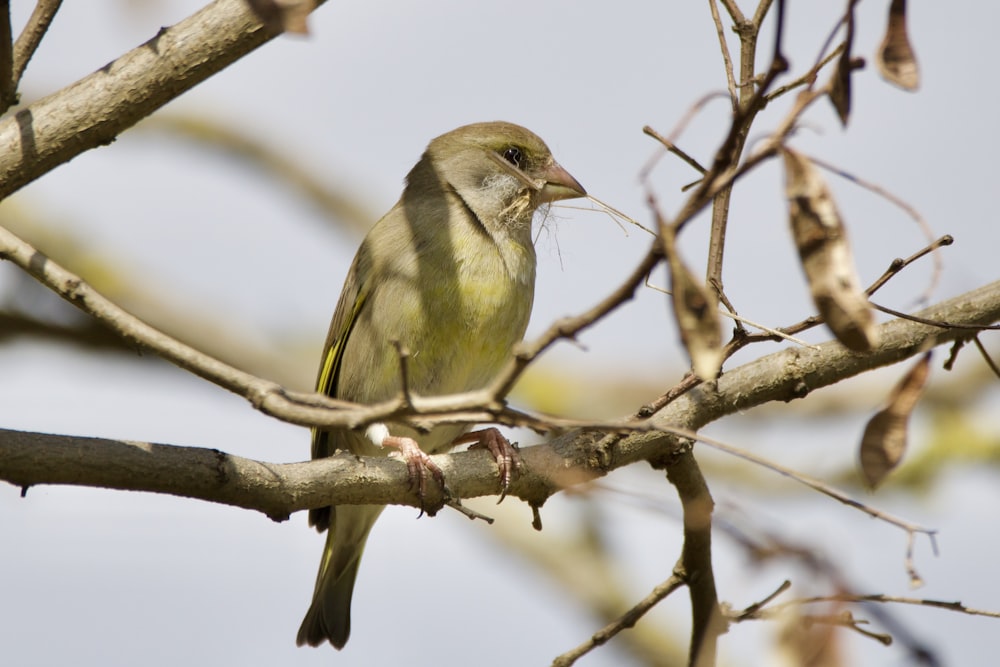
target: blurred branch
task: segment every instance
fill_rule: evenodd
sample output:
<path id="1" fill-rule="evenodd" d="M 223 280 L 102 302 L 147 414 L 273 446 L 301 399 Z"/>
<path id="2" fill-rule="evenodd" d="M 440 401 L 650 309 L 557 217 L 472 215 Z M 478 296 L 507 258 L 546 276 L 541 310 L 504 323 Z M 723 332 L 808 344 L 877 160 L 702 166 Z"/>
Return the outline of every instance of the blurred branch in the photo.
<path id="1" fill-rule="evenodd" d="M 693 667 L 710 667 L 716 664 L 718 636 L 725 632 L 727 626 L 719 605 L 715 583 L 711 547 L 712 517 L 714 503 L 706 482 L 694 457 L 692 448 L 682 448 L 667 464 L 667 477 L 677 490 L 683 508 L 684 542 L 681 556 L 674 569 L 688 587 L 692 614 L 692 624 L 688 664 Z"/>
<path id="2" fill-rule="evenodd" d="M 935 653 L 927 643 L 922 633 L 914 632 L 905 621 L 896 617 L 892 610 L 871 604 L 863 605 L 866 612 L 889 633 L 874 633 L 864 631 L 858 626 L 868 621 L 855 619 L 849 612 L 842 616 L 801 615 L 803 604 L 798 601 L 787 603 L 775 603 L 776 599 L 790 588 L 790 582 L 786 581 L 772 594 L 740 611 L 727 610 L 727 617 L 731 623 L 773 618 L 779 615 L 779 610 L 791 611 L 793 620 L 805 621 L 807 627 L 816 622 L 846 626 L 883 643 L 898 643 L 907 654 L 908 664 L 941 665 Z M 852 598 L 865 597 L 854 594 L 847 575 L 842 570 L 839 557 L 830 558 L 823 553 L 796 540 L 784 539 L 768 531 L 755 535 L 748 531 L 749 525 L 722 522 L 721 527 L 728 536 L 746 549 L 749 556 L 760 564 L 771 562 L 780 559 L 793 561 L 806 570 L 805 580 L 812 589 L 820 582 L 825 582 L 835 591 L 832 595 L 813 598 L 813 602 L 820 602 L 820 597 L 825 597 L 828 602 L 848 601 Z M 805 659 L 791 664 L 806 664 Z M 864 603 L 855 598 L 854 602 Z"/>
<path id="3" fill-rule="evenodd" d="M 809 604 L 832 602 L 897 604 L 921 606 L 943 609 L 973 616 L 982 616 L 1000 619 L 1000 611 L 979 609 L 968 607 L 960 601 L 946 601 L 922 598 L 903 597 L 880 594 L 841 594 L 828 596 L 816 596 L 792 600 L 771 606 L 768 611 L 775 614 L 782 609 L 792 606 L 799 606 Z"/>
<path id="4" fill-rule="evenodd" d="M 122 339 L 106 328 L 92 320 L 74 325 L 69 325 L 39 320 L 22 314 L 0 310 L 0 344 L 17 337 L 27 337 L 35 341 L 48 339 L 78 346 L 90 350 L 96 350 L 121 352 L 130 350 Z"/>
<path id="5" fill-rule="evenodd" d="M 78 220 L 40 216 L 26 195 L 17 195 L 0 204 L 0 213 L 4 226 L 36 247 L 46 247 L 46 253 L 75 274 L 86 277 L 89 285 L 111 300 L 189 344 L 225 362 L 277 381 L 288 387 L 311 389 L 315 373 L 314 358 L 320 341 L 291 332 L 272 333 L 248 326 L 247 322 L 228 310 L 198 308 L 188 302 L 180 303 L 175 295 L 165 293 L 149 272 L 138 267 L 133 258 L 95 245 L 94 238 L 72 232 Z M 0 275 L 0 313 L 5 319 L 5 326 L 0 326 L 0 341 L 10 341 L 20 336 L 41 336 L 64 344 L 124 353 L 137 360 L 136 348 L 127 345 L 120 336 L 81 313 L 26 273 L 13 273 L 18 280 L 6 280 Z"/>
<path id="6" fill-rule="evenodd" d="M 540 570 L 546 580 L 560 587 L 569 604 L 590 613 L 603 628 L 594 633 L 587 641 L 555 658 L 553 664 L 567 666 L 595 648 L 615 638 L 615 650 L 632 657 L 637 665 L 680 665 L 685 660 L 686 650 L 675 636 L 673 622 L 648 617 L 642 624 L 636 624 L 649 610 L 683 583 L 679 578 L 659 584 L 640 603 L 635 603 L 630 583 L 636 572 L 621 566 L 620 556 L 614 548 L 613 528 L 605 510 L 607 497 L 596 484 L 569 491 L 568 500 L 576 511 L 572 520 L 562 514 L 557 530 L 536 531 L 524 523 L 524 507 L 511 505 L 492 506 L 491 513 L 499 513 L 498 520 L 484 534 Z M 657 496 L 657 509 L 662 509 L 663 498 Z"/>
<path id="7" fill-rule="evenodd" d="M 216 149 L 239 159 L 241 165 L 258 169 L 275 182 L 286 186 L 300 193 L 330 219 L 343 223 L 360 236 L 370 228 L 376 216 L 360 204 L 354 193 L 332 187 L 326 179 L 315 177 L 326 175 L 328 170 L 311 170 L 304 167 L 302 157 L 273 147 L 258 139 L 259 134 L 240 132 L 228 121 L 217 122 L 208 118 L 191 114 L 165 113 L 156 115 L 137 127 L 141 131 L 159 131 L 191 140 L 200 148 Z"/>
<path id="8" fill-rule="evenodd" d="M 556 657 L 552 663 L 552 667 L 569 667 L 582 657 L 594 649 L 606 643 L 624 630 L 633 628 L 638 621 L 642 617 L 662 600 L 685 584 L 684 579 L 677 574 L 673 574 L 670 578 L 658 585 L 644 598 L 621 616 L 594 634 L 586 641 L 580 645 Z"/>
<path id="9" fill-rule="evenodd" d="M 147 42 L 77 82 L 22 109 L 0 123 L 0 145 L 7 147 L 0 155 L 0 199 L 4 198 L 58 166 L 87 150 L 110 143 L 119 134 L 175 98 L 279 34 L 266 30 L 244 0 L 216 0 L 173 27 L 162 29 Z"/>
<path id="10" fill-rule="evenodd" d="M 98 319 L 131 344 L 151 349 L 165 359 L 247 399 L 265 413 L 270 413 L 273 406 L 294 423 L 300 423 L 317 409 L 308 405 L 320 398 L 320 404 L 335 408 L 346 403 L 312 394 L 303 395 L 288 391 L 276 383 L 258 378 L 191 347 L 153 327 L 118 306 L 92 288 L 78 276 L 54 262 L 6 229 L 0 226 L 0 258 L 10 260 L 75 306 Z"/>
<path id="11" fill-rule="evenodd" d="M 1000 368 L 990 355 L 981 341 L 978 335 L 972 339 L 983 360 L 997 378 L 1000 378 Z"/>

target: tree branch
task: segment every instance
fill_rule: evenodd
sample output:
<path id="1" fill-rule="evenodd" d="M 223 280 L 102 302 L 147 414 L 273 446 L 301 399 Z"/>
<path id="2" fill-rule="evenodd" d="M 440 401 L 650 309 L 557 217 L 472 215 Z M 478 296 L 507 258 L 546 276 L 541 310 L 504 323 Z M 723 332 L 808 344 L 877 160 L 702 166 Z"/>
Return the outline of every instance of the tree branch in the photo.
<path id="1" fill-rule="evenodd" d="M 164 105 L 278 35 L 266 30 L 244 0 L 216 0 L 173 27 L 163 29 L 150 40 L 77 82 L 22 109 L 0 123 L 0 144 L 6 148 L 0 155 L 0 200 L 61 164 L 90 149 L 111 143 L 119 134 Z"/>
<path id="2" fill-rule="evenodd" d="M 588 640 L 555 658 L 552 663 L 552 667 L 569 667 L 574 664 L 582 657 L 596 648 L 605 644 L 624 630 L 633 628 L 638 621 L 661 601 L 679 588 L 684 585 L 684 579 L 676 574 L 672 574 L 668 579 L 655 587 L 651 592 L 622 615 L 592 635 Z"/>
<path id="3" fill-rule="evenodd" d="M 405 465 L 393 460 L 342 455 L 305 463 L 277 464 L 243 459 L 217 450 L 0 430 L 0 479 L 15 485 L 68 484 L 167 493 L 254 509 L 278 519 L 303 509 L 341 503 L 404 504 L 419 506 L 419 499 L 408 489 Z M 944 329 L 906 320 L 895 320 L 880 326 L 881 344 L 869 354 L 852 353 L 833 341 L 811 348 L 788 348 L 728 371 L 715 382 L 695 386 L 648 420 L 614 422 L 614 430 L 637 429 L 627 435 L 606 438 L 598 423 L 569 432 L 545 444 L 521 449 L 526 472 L 513 482 L 508 495 L 517 496 L 536 506 L 561 489 L 600 477 L 612 470 L 641 461 L 665 461 L 685 440 L 665 430 L 697 430 L 719 418 L 776 400 L 789 401 L 871 369 L 892 364 L 925 351 L 927 345 L 939 345 L 972 335 L 966 329 Z M 445 474 L 451 494 L 460 499 L 497 493 L 496 468 L 488 453 L 480 451 L 433 456 Z M 983 326 L 1000 320 L 1000 280 L 917 313 L 922 318 L 970 326 Z M 444 499 L 431 487 L 425 505 L 432 506 Z"/>
<path id="4" fill-rule="evenodd" d="M 61 4 L 62 0 L 38 0 L 34 9 L 26 25 L 14 44 L 13 49 L 13 80 L 16 86 L 20 81 L 29 62 L 47 31 Z"/>
<path id="5" fill-rule="evenodd" d="M 681 556 L 673 570 L 688 585 L 692 616 L 692 625 L 688 664 L 694 667 L 710 667 L 716 664 L 718 636 L 724 632 L 727 626 L 719 605 L 715 583 L 711 548 L 712 518 L 714 503 L 706 482 L 690 448 L 684 448 L 667 466 L 667 477 L 677 490 L 683 507 L 684 539 Z"/>

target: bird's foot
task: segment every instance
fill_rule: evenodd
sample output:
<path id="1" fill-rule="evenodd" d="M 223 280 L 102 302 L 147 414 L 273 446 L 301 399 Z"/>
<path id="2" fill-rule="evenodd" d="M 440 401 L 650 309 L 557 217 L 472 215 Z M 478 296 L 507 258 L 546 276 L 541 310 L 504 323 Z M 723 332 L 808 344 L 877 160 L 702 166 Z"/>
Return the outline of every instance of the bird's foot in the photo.
<path id="1" fill-rule="evenodd" d="M 381 441 L 381 445 L 396 449 L 395 456 L 403 460 L 407 467 L 410 489 L 416 489 L 421 502 L 421 510 L 424 511 L 423 502 L 426 495 L 428 477 L 432 477 L 439 485 L 442 490 L 446 490 L 443 472 L 433 461 L 428 454 L 423 451 L 414 439 L 407 437 L 386 435 Z M 428 513 L 433 515 L 433 511 Z"/>
<path id="2" fill-rule="evenodd" d="M 486 449 L 494 458 L 497 464 L 500 481 L 501 493 L 498 504 L 505 498 L 510 484 L 522 472 L 523 464 L 516 443 L 512 443 L 495 428 L 491 427 L 482 430 L 472 431 L 461 436 L 454 441 L 454 445 L 473 443 L 469 449 Z"/>

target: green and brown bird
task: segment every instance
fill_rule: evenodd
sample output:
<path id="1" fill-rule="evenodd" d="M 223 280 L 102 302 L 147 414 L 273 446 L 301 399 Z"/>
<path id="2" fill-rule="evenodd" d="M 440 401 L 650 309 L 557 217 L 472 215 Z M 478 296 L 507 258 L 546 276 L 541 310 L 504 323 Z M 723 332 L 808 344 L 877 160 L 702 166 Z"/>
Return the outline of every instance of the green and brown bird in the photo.
<path id="1" fill-rule="evenodd" d="M 539 205 L 586 195 L 583 187 L 555 161 L 544 141 L 526 129 L 504 121 L 466 125 L 434 139 L 409 174 L 401 198 L 367 235 L 354 258 L 333 316 L 323 354 L 316 391 L 361 404 L 391 399 L 401 388 L 399 346 L 408 351 L 408 389 L 423 397 L 482 389 L 496 376 L 525 332 L 533 302 L 536 260 L 531 234 L 532 220 Z M 313 600 L 298 633 L 297 643 L 315 646 L 327 641 L 340 649 L 349 638 L 352 592 L 367 538 L 384 505 L 346 505 L 310 511 L 310 524 L 329 533 L 317 576 Z M 389 447 L 398 452 L 422 482 L 427 472 L 441 474 L 426 455 L 448 450 L 467 428 L 443 424 L 424 434 L 392 423 L 371 425 L 364 433 L 343 430 L 313 431 L 312 457 L 326 457 L 339 450 L 365 456 L 387 455 Z M 510 478 L 510 445 L 493 429 L 487 429 L 482 442 L 496 456 L 504 484 Z"/>

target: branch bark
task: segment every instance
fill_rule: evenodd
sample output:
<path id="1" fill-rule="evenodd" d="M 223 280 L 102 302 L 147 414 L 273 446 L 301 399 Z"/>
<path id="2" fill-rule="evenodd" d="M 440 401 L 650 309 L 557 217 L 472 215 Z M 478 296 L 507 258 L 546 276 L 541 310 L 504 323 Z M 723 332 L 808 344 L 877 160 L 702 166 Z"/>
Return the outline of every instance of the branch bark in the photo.
<path id="1" fill-rule="evenodd" d="M 0 199 L 4 198 L 61 164 L 90 149 L 111 143 L 119 134 L 175 98 L 278 35 L 266 29 L 244 0 L 216 0 L 180 23 L 162 30 L 150 40 L 77 82 L 18 111 L 0 124 Z"/>
<path id="2" fill-rule="evenodd" d="M 65 484 L 167 493 L 258 510 L 278 520 L 298 510 L 334 504 L 421 504 L 408 487 L 405 466 L 393 460 L 342 455 L 310 462 L 279 464 L 246 459 L 212 449 L 0 430 L 0 479 L 23 488 L 38 484 Z M 522 449 L 526 472 L 513 483 L 509 493 L 537 506 L 564 488 L 600 477 L 615 469 L 641 461 L 668 463 L 684 440 L 677 430 L 691 432 L 724 416 L 776 400 L 789 401 L 877 367 L 889 365 L 925 351 L 927 345 L 939 345 L 972 335 L 969 329 L 940 328 L 898 318 L 879 327 L 882 343 L 868 354 L 853 353 L 832 341 L 813 348 L 787 348 L 724 373 L 717 382 L 699 385 L 664 408 L 651 420 L 631 422 L 635 430 L 626 435 L 608 435 L 591 423 L 547 443 Z M 497 493 L 496 468 L 486 451 L 439 455 L 434 458 L 444 472 L 453 497 L 466 498 Z M 966 326 L 985 326 L 1000 320 L 1000 280 L 919 312 L 921 318 Z M 443 500 L 432 487 L 424 503 L 431 508 Z"/>

